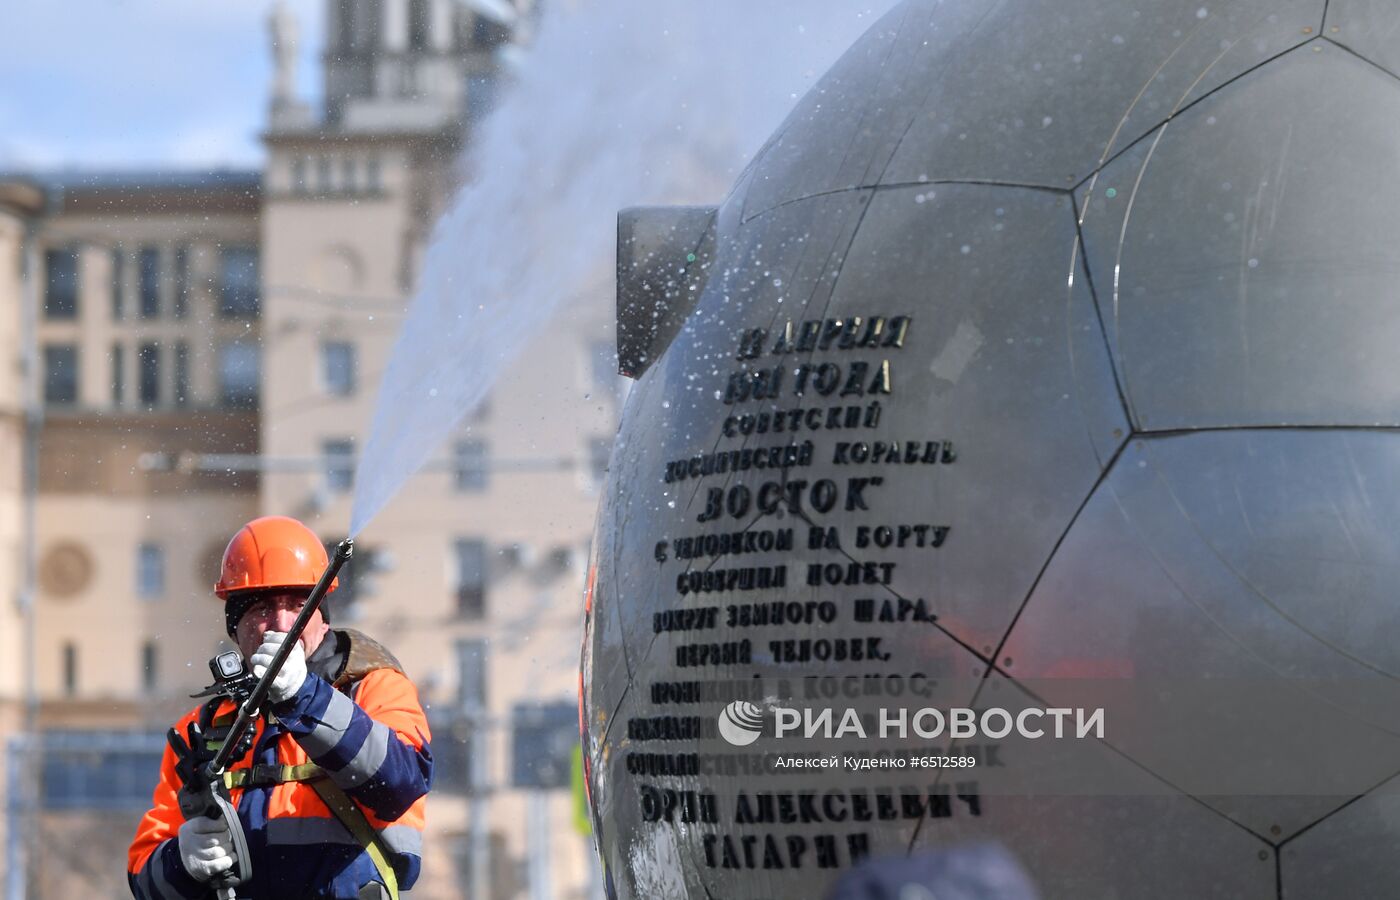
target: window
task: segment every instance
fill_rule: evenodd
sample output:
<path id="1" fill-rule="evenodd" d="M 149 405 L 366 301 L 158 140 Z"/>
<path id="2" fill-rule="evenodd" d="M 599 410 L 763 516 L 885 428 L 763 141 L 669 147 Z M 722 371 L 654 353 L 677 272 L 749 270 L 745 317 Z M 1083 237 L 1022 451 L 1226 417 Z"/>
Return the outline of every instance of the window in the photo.
<path id="1" fill-rule="evenodd" d="M 77 647 L 71 642 L 65 642 L 62 646 L 62 661 L 64 694 L 71 697 L 77 693 L 78 681 L 78 668 Z"/>
<path id="2" fill-rule="evenodd" d="M 159 250 L 154 247 L 142 247 L 138 253 L 138 292 L 140 317 L 144 319 L 158 318 L 160 314 L 159 271 Z"/>
<path id="3" fill-rule="evenodd" d="M 141 404 L 151 406 L 159 403 L 160 391 L 160 356 L 158 344 L 151 342 L 145 342 L 138 347 L 138 399 Z"/>
<path id="4" fill-rule="evenodd" d="M 159 771 L 166 742 L 159 734 L 121 730 L 81 730 L 65 728 L 47 728 L 35 744 L 39 754 L 38 792 L 41 809 L 57 811 L 75 811 L 88 818 L 97 810 L 130 816 L 150 806 L 152 778 Z"/>
<path id="5" fill-rule="evenodd" d="M 220 345 L 218 355 L 220 399 L 223 406 L 231 408 L 256 408 L 258 400 L 260 377 L 260 350 L 256 344 L 249 342 L 230 342 Z"/>
<path id="6" fill-rule="evenodd" d="M 220 295 L 219 314 L 221 318 L 256 318 L 260 313 L 259 292 L 259 257 L 256 247 L 224 247 L 220 253 Z"/>
<path id="7" fill-rule="evenodd" d="M 52 344 L 44 347 L 44 401 L 46 405 L 60 405 L 77 403 L 78 398 L 78 368 L 79 362 L 77 345 L 72 344 Z"/>
<path id="8" fill-rule="evenodd" d="M 461 440 L 454 447 L 454 477 L 455 489 L 459 491 L 482 491 L 486 489 L 489 479 L 488 456 L 488 446 L 483 440 Z"/>
<path id="9" fill-rule="evenodd" d="M 594 437 L 588 440 L 588 476 L 590 486 L 599 490 L 606 482 L 608 466 L 612 447 L 611 439 Z"/>
<path id="10" fill-rule="evenodd" d="M 111 399 L 113 407 L 121 407 L 125 401 L 125 359 L 124 346 L 120 344 L 113 344 L 111 352 Z"/>
<path id="11" fill-rule="evenodd" d="M 368 192 L 375 193 L 380 191 L 382 187 L 381 161 L 377 155 L 372 155 L 367 159 L 366 166 L 366 187 Z"/>
<path id="12" fill-rule="evenodd" d="M 175 406 L 182 408 L 188 406 L 190 387 L 189 352 L 188 343 L 181 341 L 174 346 L 174 394 L 173 401 Z"/>
<path id="13" fill-rule="evenodd" d="M 143 599 L 158 599 L 165 594 L 165 560 L 162 545 L 146 541 L 138 546 L 137 555 L 136 590 L 137 596 Z"/>
<path id="14" fill-rule="evenodd" d="M 317 157 L 317 190 L 321 193 L 329 193 L 332 189 L 332 164 L 331 159 L 327 156 L 323 155 Z"/>
<path id="15" fill-rule="evenodd" d="M 47 319 L 75 319 L 78 312 L 78 254 L 76 249 L 54 249 L 45 251 L 45 296 L 44 311 Z"/>
<path id="16" fill-rule="evenodd" d="M 350 50 L 354 44 L 354 28 L 353 17 L 355 4 L 354 0 L 339 0 L 338 5 L 336 21 L 338 28 L 338 44 L 343 51 Z"/>
<path id="17" fill-rule="evenodd" d="M 489 647 L 485 639 L 462 639 L 457 641 L 455 646 L 458 675 L 458 692 L 460 705 L 468 709 L 485 708 L 487 700 L 487 655 Z"/>
<path id="18" fill-rule="evenodd" d="M 342 181 L 341 188 L 343 191 L 352 193 L 356 190 L 357 182 L 357 165 L 354 157 L 347 156 L 341 160 L 341 177 Z"/>
<path id="19" fill-rule="evenodd" d="M 173 266 L 174 288 L 174 298 L 173 316 L 177 319 L 184 319 L 187 315 L 188 309 L 190 282 L 190 251 L 188 246 L 182 245 L 175 248 Z"/>
<path id="20" fill-rule="evenodd" d="M 430 17 L 428 0 L 409 0 L 409 49 L 415 51 L 421 51 L 429 48 L 429 37 Z"/>
<path id="21" fill-rule="evenodd" d="M 297 157 L 292 161 L 291 168 L 291 191 L 295 194 L 302 194 L 306 193 L 307 183 L 307 162 L 305 158 L 301 157 Z"/>
<path id="22" fill-rule="evenodd" d="M 125 249 L 119 245 L 113 248 L 111 252 L 111 284 L 112 316 L 114 321 L 119 321 L 124 317 L 126 257 Z"/>
<path id="23" fill-rule="evenodd" d="M 354 439 L 334 439 L 323 441 L 322 452 L 324 464 L 324 475 L 326 488 L 331 492 L 342 493 L 350 491 L 353 487 L 355 456 Z"/>
<path id="24" fill-rule="evenodd" d="M 461 538 L 454 542 L 456 610 L 459 618 L 471 620 L 482 619 L 485 615 L 485 599 L 487 576 L 487 559 L 485 542 L 478 539 Z"/>
<path id="25" fill-rule="evenodd" d="M 354 393 L 356 386 L 356 356 L 355 347 L 351 342 L 337 341 L 328 341 L 322 343 L 322 377 L 325 388 L 328 393 L 335 396 L 348 396 Z"/>
<path id="26" fill-rule="evenodd" d="M 353 20 L 353 44 L 356 49 L 371 49 L 383 17 L 378 0 L 361 0 L 361 2 L 351 4 Z"/>
<path id="27" fill-rule="evenodd" d="M 144 692 L 148 694 L 154 694 L 159 683 L 158 674 L 158 644 L 152 640 L 148 640 L 142 643 L 141 654 L 141 679 Z"/>

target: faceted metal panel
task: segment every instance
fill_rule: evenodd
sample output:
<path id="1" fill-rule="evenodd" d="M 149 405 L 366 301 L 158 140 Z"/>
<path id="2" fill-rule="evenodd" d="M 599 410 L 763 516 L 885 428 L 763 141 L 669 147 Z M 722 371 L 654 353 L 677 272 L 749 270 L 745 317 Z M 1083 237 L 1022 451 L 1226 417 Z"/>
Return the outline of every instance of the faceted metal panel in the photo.
<path id="1" fill-rule="evenodd" d="M 1174 792 L 1098 741 L 1038 742 L 1033 749 L 1045 757 L 1037 766 L 1048 775 L 1065 768 L 1097 772 L 1121 791 L 1120 796 L 1060 796 L 1041 794 L 1030 782 L 1021 796 L 1008 796 L 993 785 L 999 779 L 1027 773 L 1027 768 L 983 768 L 966 773 L 982 790 L 977 815 L 955 815 L 935 822 L 925 822 L 911 853 L 991 841 L 1000 845 L 1021 863 L 1043 900 L 1178 900 L 1190 897 L 1230 900 L 1276 900 L 1275 857 L 1268 844 L 1194 800 Z M 1017 709 L 1016 687 L 999 675 L 990 680 L 986 705 Z"/>
<path id="2" fill-rule="evenodd" d="M 949 46 L 974 25 L 978 14 L 974 3 L 946 3 L 941 0 L 906 0 L 887 13 L 847 51 L 800 101 L 752 165 L 753 180 L 743 206 L 745 219 L 792 200 L 859 186 L 879 184 L 902 135 L 919 110 L 933 48 Z"/>
<path id="3" fill-rule="evenodd" d="M 721 425 L 733 409 L 723 401 L 740 331 L 749 326 L 767 328 L 785 314 L 800 316 L 805 306 L 823 307 L 870 195 L 869 191 L 820 198 L 774 211 L 763 223 L 720 235 L 713 270 L 696 311 L 666 354 L 638 381 L 620 429 L 621 444 L 614 454 L 610 484 L 629 486 L 624 501 L 618 503 L 611 488 L 602 515 L 615 515 L 617 566 L 599 577 L 614 579 L 613 591 L 623 604 L 622 626 L 634 669 L 644 666 L 655 638 L 653 613 L 671 609 L 679 599 L 677 578 L 713 562 L 708 558 L 676 559 L 675 542 L 712 535 L 733 535 L 754 524 L 759 513 L 704 518 L 713 491 L 728 492 L 733 472 L 667 480 L 668 465 L 721 451 L 743 451 L 751 442 L 767 447 L 790 444 L 791 434 L 724 437 Z M 752 563 L 742 555 L 730 555 L 735 567 Z M 661 542 L 667 543 L 665 563 L 655 559 Z M 783 521 L 780 528 L 803 528 L 801 522 Z"/>
<path id="4" fill-rule="evenodd" d="M 879 21 L 797 106 L 758 164 L 756 184 L 745 208 L 746 217 L 795 198 L 858 186 L 952 180 L 988 181 L 1069 188 L 1093 172 L 1098 165 L 1191 103 L 1279 53 L 1316 37 L 1324 9 L 1321 0 L 1248 0 L 1204 6 L 1196 0 L 1173 0 L 1137 6 L 1108 1 L 1066 3 L 1042 0 L 990 4 L 968 0 L 909 0 Z"/>
<path id="5" fill-rule="evenodd" d="M 1288 708 L 1257 715 L 1250 708 L 1209 711 L 1168 703 L 1146 707 L 1130 728 L 1109 737 L 1116 748 L 1172 784 L 1200 780 L 1194 773 L 1206 765 L 1219 785 L 1246 784 L 1264 762 L 1297 794 L 1319 793 L 1321 758 L 1346 775 L 1346 792 L 1356 793 L 1386 777 L 1400 755 L 1400 732 L 1392 724 L 1400 689 L 1389 672 L 1398 659 L 1383 623 L 1396 621 L 1392 574 L 1400 564 L 1400 533 L 1392 510 L 1400 503 L 1400 435 L 1358 431 L 1268 431 L 1213 432 L 1133 441 L 1070 530 L 1008 639 L 1002 662 L 1017 679 L 1075 678 L 1087 673 L 1179 686 L 1209 678 L 1223 691 L 1238 685 L 1275 684 Z M 1294 833 L 1341 802 L 1330 796 L 1219 798 L 1200 799 L 1262 835 Z M 1346 730 L 1319 729 L 1319 722 L 1338 719 Z"/>
<path id="6" fill-rule="evenodd" d="M 1097 166 L 1183 108 L 1273 56 L 1312 38 L 1320 25 L 1322 5 L 1314 0 L 1263 0 L 1203 5 L 1193 0 L 1176 0 L 1137 6 L 1113 2 L 1063 4 L 1050 0 L 1026 0 L 994 6 L 971 34 L 940 60 L 941 72 L 884 177 L 893 184 L 921 178 L 995 180 L 1058 187 L 1075 185 Z"/>
<path id="7" fill-rule="evenodd" d="M 1400 856 L 1395 851 L 1395 836 L 1400 827 L 1400 784 L 1393 778 L 1383 785 L 1339 809 L 1282 847 L 1280 872 L 1283 889 L 1280 895 L 1288 900 L 1332 900 L 1336 898 L 1379 898 L 1393 896 L 1400 879 Z"/>
<path id="8" fill-rule="evenodd" d="M 1388 0 L 1329 0 L 1323 34 L 1329 39 L 1344 46 L 1392 73 L 1400 72 L 1400 50 L 1395 39 L 1400 23 L 1400 11 Z"/>
<path id="9" fill-rule="evenodd" d="M 856 472 L 865 453 L 882 453 L 867 469 L 881 480 L 879 498 L 894 501 L 898 515 L 885 503 L 831 517 L 867 536 L 866 545 L 846 547 L 853 558 L 895 563 L 892 589 L 902 596 L 927 598 L 944 628 L 982 654 L 989 654 L 1002 637 L 1055 545 L 1128 432 L 1097 318 L 1082 276 L 1066 288 L 1076 232 L 1067 196 L 1044 191 L 967 185 L 943 185 L 880 191 L 865 218 L 825 317 L 851 317 L 874 310 L 909 312 L 913 318 L 905 350 L 855 356 L 877 366 L 887 359 L 894 376 L 893 393 L 879 398 L 889 428 L 839 441 L 825 452 L 826 461 Z M 949 528 L 945 546 L 936 550 L 895 533 L 883 548 L 877 530 L 915 522 Z M 908 462 L 911 446 L 920 461 L 929 442 L 947 442 L 955 458 L 935 465 Z"/>
<path id="10" fill-rule="evenodd" d="M 1273 61 L 1188 110 L 1104 170 L 1081 201 L 1088 268 L 1096 285 L 1125 394 L 1140 429 L 1152 430 L 1223 426 L 1400 424 L 1400 363 L 1393 350 L 1400 338 L 1400 289 L 1394 276 L 1394 247 L 1400 239 L 1400 186 L 1392 176 L 1400 143 L 1400 82 L 1329 42 L 1318 41 Z"/>

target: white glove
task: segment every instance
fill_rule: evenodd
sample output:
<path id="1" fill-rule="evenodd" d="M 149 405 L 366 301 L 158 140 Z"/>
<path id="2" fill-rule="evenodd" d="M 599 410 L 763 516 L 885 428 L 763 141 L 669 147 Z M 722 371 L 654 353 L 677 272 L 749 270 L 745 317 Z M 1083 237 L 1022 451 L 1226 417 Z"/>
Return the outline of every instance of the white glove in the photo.
<path id="1" fill-rule="evenodd" d="M 274 706 L 297 696 L 307 676 L 305 652 L 302 643 L 298 641 L 270 686 L 269 697 Z M 262 643 L 249 660 L 255 677 L 261 678 L 287 637 L 285 632 L 266 631 Z"/>
<path id="2" fill-rule="evenodd" d="M 178 832 L 178 845 L 182 863 L 191 876 L 200 882 L 206 882 L 234 866 L 231 836 L 226 822 L 205 817 L 197 817 L 183 822 Z"/>

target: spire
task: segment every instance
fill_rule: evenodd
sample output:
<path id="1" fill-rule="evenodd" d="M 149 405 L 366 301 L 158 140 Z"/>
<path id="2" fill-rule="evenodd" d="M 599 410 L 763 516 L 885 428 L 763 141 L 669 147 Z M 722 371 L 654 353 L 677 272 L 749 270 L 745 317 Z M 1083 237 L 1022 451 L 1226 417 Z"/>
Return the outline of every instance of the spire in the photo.
<path id="1" fill-rule="evenodd" d="M 275 0 L 267 20 L 270 52 L 273 59 L 274 70 L 269 101 L 270 124 L 275 129 L 305 124 L 310 118 L 310 108 L 298 99 L 296 85 L 297 54 L 299 37 L 299 24 L 285 0 Z"/>

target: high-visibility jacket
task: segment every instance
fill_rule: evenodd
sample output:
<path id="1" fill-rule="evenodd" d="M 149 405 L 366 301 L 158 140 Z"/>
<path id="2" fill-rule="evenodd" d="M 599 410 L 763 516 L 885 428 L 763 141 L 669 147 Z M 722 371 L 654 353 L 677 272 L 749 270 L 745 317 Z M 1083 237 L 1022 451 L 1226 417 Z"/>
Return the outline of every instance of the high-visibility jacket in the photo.
<path id="1" fill-rule="evenodd" d="M 341 645 L 336 674 L 314 664 L 327 656 L 319 649 L 308 662 L 309 674 L 298 695 L 275 709 L 271 720 L 259 718 L 250 752 L 229 766 L 230 800 L 237 810 L 247 838 L 252 871 L 250 879 L 236 889 L 239 898 L 353 898 L 370 882 L 385 883 L 373 857 L 391 866 L 399 888 L 410 888 L 419 874 L 427 792 L 433 779 L 429 728 L 414 686 L 391 660 L 365 674 L 345 669 L 350 635 L 378 650 L 383 649 L 354 632 L 331 632 L 322 646 Z M 184 820 L 178 806 L 174 752 L 166 747 L 151 810 L 142 818 L 128 856 L 129 883 L 136 898 L 198 898 L 208 896 L 211 888 L 190 876 L 181 863 L 177 834 Z M 328 778 L 373 830 L 358 835 L 328 805 L 314 781 Z M 232 701 L 222 700 L 213 719 L 216 726 L 237 711 Z M 180 735 L 202 712 L 196 707 L 175 725 Z"/>

